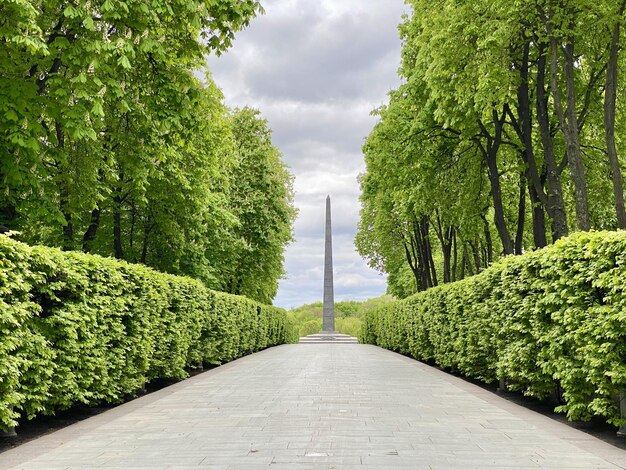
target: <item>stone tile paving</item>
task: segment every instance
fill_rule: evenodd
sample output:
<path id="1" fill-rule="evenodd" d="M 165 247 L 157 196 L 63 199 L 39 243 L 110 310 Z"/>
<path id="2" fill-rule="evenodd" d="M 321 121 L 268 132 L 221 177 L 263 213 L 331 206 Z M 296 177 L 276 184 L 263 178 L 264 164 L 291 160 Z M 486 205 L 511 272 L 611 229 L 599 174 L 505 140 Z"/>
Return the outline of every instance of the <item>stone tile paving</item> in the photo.
<path id="1" fill-rule="evenodd" d="M 626 452 L 581 432 L 509 402 L 478 387 L 417 362 L 373 346 L 352 344 L 322 344 L 318 345 L 288 345 L 266 350 L 210 371 L 28 443 L 0 455 L 0 468 L 40 470 L 73 469 L 256 469 L 260 468 L 283 469 L 521 469 L 550 468 L 613 469 L 626 467 Z"/>

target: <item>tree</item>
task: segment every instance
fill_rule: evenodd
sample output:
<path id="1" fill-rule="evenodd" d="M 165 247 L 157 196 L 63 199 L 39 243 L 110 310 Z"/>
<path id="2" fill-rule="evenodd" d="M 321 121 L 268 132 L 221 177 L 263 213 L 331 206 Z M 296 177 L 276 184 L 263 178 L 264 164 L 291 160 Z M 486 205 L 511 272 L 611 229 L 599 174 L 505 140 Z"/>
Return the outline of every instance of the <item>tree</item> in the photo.
<path id="1" fill-rule="evenodd" d="M 148 6 L 143 2 L 103 1 L 81 1 L 70 3 L 53 0 L 34 2 L 20 0 L 3 4 L 0 34 L 9 46 L 1 51 L 2 80 L 0 91 L 6 111 L 2 113 L 0 146 L 4 151 L 0 171 L 9 208 L 14 207 L 15 217 L 39 220 L 44 216 L 46 225 L 61 224 L 60 243 L 67 249 L 76 248 L 75 227 L 82 222 L 84 207 L 95 207 L 98 196 L 92 189 L 101 172 L 105 155 L 115 143 L 102 138 L 111 133 L 103 125 L 111 102 L 123 108 L 133 104 L 133 99 L 148 100 L 163 90 L 155 87 L 168 79 L 184 77 L 203 64 L 204 53 L 224 51 L 231 43 L 234 33 L 242 27 L 261 9 L 256 0 L 223 0 L 202 5 L 186 0 L 181 0 Z M 155 128 L 164 125 L 176 111 L 161 107 L 158 115 L 149 116 Z M 186 93 L 186 84 L 175 80 L 170 89 L 182 96 Z M 33 192 L 39 196 L 39 203 L 31 204 Z M 141 76 L 142 80 L 134 80 L 127 75 Z"/>
<path id="2" fill-rule="evenodd" d="M 18 0 L 0 5 L 0 98 L 0 211 L 0 225 L 20 230 L 24 240 L 115 257 L 202 279 L 209 287 L 225 289 L 236 268 L 241 279 L 238 291 L 270 302 L 282 271 L 282 250 L 291 237 L 293 217 L 291 178 L 270 140 L 269 127 L 250 110 L 231 114 L 223 103 L 223 96 L 208 74 L 203 83 L 195 77 L 209 53 L 220 54 L 230 46 L 235 34 L 262 10 L 257 0 L 222 0 L 204 3 L 181 0 L 151 3 L 108 0 L 67 2 Z"/>
<path id="3" fill-rule="evenodd" d="M 617 10 L 614 20 L 609 23 L 609 28 L 611 34 L 605 84 L 604 115 L 605 138 L 615 201 L 615 207 L 618 227 L 622 229 L 626 229 L 626 211 L 624 201 L 623 179 L 615 140 L 615 126 L 616 104 L 618 84 L 619 55 L 621 40 L 621 25 L 626 7 L 626 1 L 621 1 L 617 6 Z"/>
<path id="4" fill-rule="evenodd" d="M 414 12 L 401 23 L 402 63 L 399 72 L 405 83 L 390 94 L 390 104 L 378 110 L 379 119 L 364 147 L 367 172 L 361 177 L 363 209 L 356 245 L 372 265 L 389 273 L 394 284 L 410 270 L 415 274 L 417 289 L 437 284 L 423 277 L 425 272 L 445 282 L 479 271 L 500 255 L 519 254 L 566 236 L 572 228 L 567 220 L 576 220 L 576 229 L 622 227 L 623 195 L 619 149 L 625 127 L 618 122 L 619 96 L 625 90 L 617 75 L 621 67 L 621 28 L 626 2 L 575 0 L 538 0 L 530 4 L 515 1 L 409 0 Z M 435 271 L 430 268 L 429 256 L 418 255 L 432 232 L 437 237 L 431 245 L 441 249 L 441 258 L 434 256 Z"/>
<path id="5" fill-rule="evenodd" d="M 292 226 L 296 213 L 293 203 L 293 178 L 282 161 L 280 151 L 271 143 L 271 132 L 265 120 L 261 118 L 259 111 L 249 108 L 234 110 L 232 117 L 233 133 L 235 144 L 236 162 L 229 175 L 230 181 L 228 196 L 230 201 L 229 207 L 238 222 L 234 231 L 240 242 L 240 248 L 229 261 L 230 271 L 225 278 L 224 290 L 231 293 L 242 295 L 264 302 L 269 303 L 276 294 L 279 280 L 283 275 L 283 253 L 285 246 L 293 240 Z"/>
<path id="6" fill-rule="evenodd" d="M 467 248 L 474 253 L 475 270 L 488 264 L 493 248 L 490 236 L 483 240 L 483 218 L 488 204 L 483 189 L 483 173 L 472 170 L 481 157 L 470 142 L 462 142 L 457 133 L 434 125 L 426 109 L 414 105 L 422 88 L 409 83 L 391 94 L 390 106 L 382 107 L 376 112 L 380 119 L 364 145 L 367 172 L 361 176 L 361 219 L 356 239 L 357 248 L 373 267 L 391 274 L 402 270 L 403 264 L 411 270 L 417 290 L 424 290 L 441 282 L 450 282 L 462 276 L 463 267 L 471 263 Z"/>

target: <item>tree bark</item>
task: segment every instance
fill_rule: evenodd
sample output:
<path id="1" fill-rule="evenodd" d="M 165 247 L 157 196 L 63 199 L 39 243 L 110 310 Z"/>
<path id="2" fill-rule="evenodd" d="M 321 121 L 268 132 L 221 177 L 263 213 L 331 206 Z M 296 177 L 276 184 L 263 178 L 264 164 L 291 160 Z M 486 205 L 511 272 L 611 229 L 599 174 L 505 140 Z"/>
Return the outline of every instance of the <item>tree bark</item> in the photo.
<path id="1" fill-rule="evenodd" d="M 62 187 L 60 191 L 60 210 L 64 218 L 65 222 L 63 229 L 63 238 L 62 249 L 66 251 L 73 250 L 74 246 L 73 242 L 74 240 L 74 232 L 71 212 L 69 208 L 69 194 L 66 188 Z"/>
<path id="2" fill-rule="evenodd" d="M 69 202 L 69 193 L 66 181 L 59 181 L 59 209 L 64 218 L 65 222 L 63 229 L 63 236 L 62 249 L 68 251 L 74 248 L 73 243 L 74 233 L 71 210 Z M 57 148 L 63 151 L 65 144 L 65 135 L 61 125 L 57 120 L 55 123 L 55 130 L 57 142 Z"/>
<path id="3" fill-rule="evenodd" d="M 408 264 L 414 276 L 416 284 L 416 289 L 419 291 L 425 290 L 424 285 L 421 267 L 419 265 L 419 258 L 416 247 L 415 237 L 415 233 L 409 234 L 409 241 L 404 234 L 400 233 L 400 238 L 402 239 L 405 252 L 405 256 Z M 415 224 L 413 224 L 413 233 L 415 228 Z"/>
<path id="4" fill-rule="evenodd" d="M 541 248 L 547 246 L 545 215 L 544 206 L 539 199 L 534 185 L 529 182 L 528 189 L 532 212 L 533 238 L 535 248 Z"/>
<path id="5" fill-rule="evenodd" d="M 487 254 L 487 259 L 489 266 L 493 261 L 493 242 L 491 234 L 490 227 L 485 215 L 481 213 L 481 219 L 483 222 L 483 228 L 486 242 Z"/>
<path id="6" fill-rule="evenodd" d="M 550 40 L 551 66 L 551 85 L 554 104 L 559 120 L 560 127 L 563 133 L 566 146 L 568 162 L 575 192 L 575 204 L 578 229 L 585 231 L 590 230 L 590 219 L 585 171 L 580 147 L 578 121 L 576 110 L 575 72 L 574 65 L 575 40 L 571 36 L 567 38 L 564 53 L 564 70 L 566 90 L 566 106 L 564 111 L 558 80 L 558 46 L 557 39 L 553 34 Z"/>
<path id="7" fill-rule="evenodd" d="M 526 207 L 526 185 L 527 187 L 526 171 L 521 171 L 519 177 L 519 196 L 518 211 L 517 228 L 515 240 L 515 255 L 521 255 L 523 251 L 523 238 L 525 225 Z"/>
<path id="8" fill-rule="evenodd" d="M 467 243 L 464 243 L 463 250 L 463 257 L 462 261 L 463 269 L 463 279 L 465 276 L 465 269 L 467 269 L 467 272 L 468 276 L 472 276 L 474 274 L 469 257 L 467 247 Z"/>
<path id="9" fill-rule="evenodd" d="M 622 229 L 626 229 L 626 212 L 624 200 L 623 180 L 615 140 L 615 124 L 616 104 L 618 73 L 618 65 L 621 19 L 626 7 L 626 0 L 623 0 L 619 8 L 618 17 L 614 26 L 609 51 L 609 59 L 607 67 L 605 87 L 604 116 L 605 138 L 613 188 L 615 208 L 618 228 Z"/>
<path id="10" fill-rule="evenodd" d="M 15 222 L 17 218 L 17 211 L 15 206 L 11 203 L 5 202 L 0 208 L 0 226 L 4 226 L 7 230 L 13 230 Z"/>
<path id="11" fill-rule="evenodd" d="M 452 281 L 452 276 L 451 269 L 452 265 L 451 261 L 452 255 L 452 236 L 455 231 L 451 227 L 447 243 L 442 244 L 443 264 L 443 269 L 444 283 L 448 283 Z"/>
<path id="12" fill-rule="evenodd" d="M 113 234 L 114 256 L 118 259 L 123 259 L 122 231 L 121 228 L 121 206 L 122 204 L 121 189 L 118 188 L 118 192 L 113 198 Z"/>
<path id="13" fill-rule="evenodd" d="M 133 254 L 133 257 L 136 258 L 136 254 L 134 248 L 135 229 L 136 225 L 137 213 L 137 209 L 135 204 L 131 200 L 131 218 L 130 223 L 129 244 L 130 250 Z"/>
<path id="14" fill-rule="evenodd" d="M 6 233 L 14 228 L 14 223 L 17 218 L 17 211 L 15 206 L 9 198 L 5 197 L 0 201 L 0 233 Z M 1 165 L 0 166 L 0 184 L 2 184 L 5 180 Z M 2 185 L 0 188 L 0 193 L 5 195 L 5 189 L 8 195 L 8 187 Z"/>
<path id="15" fill-rule="evenodd" d="M 494 207 L 494 221 L 502 243 L 504 255 L 512 254 L 514 253 L 514 249 L 512 240 L 506 225 L 500 185 L 500 178 L 497 167 L 497 163 L 491 154 L 488 158 L 487 165 L 489 169 L 489 176 L 491 187 L 491 191 Z"/>
<path id="16" fill-rule="evenodd" d="M 99 208 L 94 208 L 91 213 L 90 224 L 85 232 L 83 236 L 82 247 L 83 251 L 87 252 L 91 251 L 91 242 L 95 239 L 100 223 L 101 212 Z"/>
<path id="17" fill-rule="evenodd" d="M 142 246 L 141 261 L 139 261 L 143 264 L 146 264 L 148 247 L 148 242 L 150 233 L 152 229 L 152 226 L 148 226 L 149 225 L 144 225 L 144 234 Z"/>
<path id="18" fill-rule="evenodd" d="M 429 236 L 429 221 L 427 216 L 422 216 L 419 221 L 414 221 L 414 231 L 417 242 L 419 259 L 419 264 L 421 267 L 424 290 L 437 285 L 436 273 L 432 257 L 432 251 Z"/>
<path id="19" fill-rule="evenodd" d="M 470 247 L 472 252 L 472 255 L 474 259 L 475 269 L 476 267 L 476 273 L 480 273 L 482 271 L 482 267 L 480 259 L 480 252 L 477 247 L 476 245 L 475 245 L 471 242 L 469 242 Z"/>
<path id="20" fill-rule="evenodd" d="M 463 251 L 461 257 L 461 266 L 460 279 L 464 279 L 465 278 L 466 266 L 466 249 L 464 244 L 463 246 Z"/>
<path id="21" fill-rule="evenodd" d="M 417 285 L 418 291 L 423 291 L 429 288 L 437 285 L 437 276 L 432 254 L 432 248 L 429 236 L 429 218 L 426 216 L 421 216 L 419 220 L 415 216 L 411 223 L 410 230 L 408 237 L 404 234 L 399 234 L 404 246 L 406 258 L 410 268 L 414 275 Z"/>
<path id="22" fill-rule="evenodd" d="M 443 283 L 449 283 L 452 279 L 452 265 L 451 261 L 452 255 L 453 238 L 455 233 L 454 227 L 445 227 L 441 220 L 439 213 L 437 211 L 437 223 L 435 230 L 441 246 L 443 258 Z"/>
<path id="23" fill-rule="evenodd" d="M 457 243 L 457 235 L 456 231 L 454 231 L 452 239 L 453 249 L 453 257 L 451 273 L 451 281 L 454 282 L 457 280 L 458 256 Z"/>
<path id="24" fill-rule="evenodd" d="M 430 268 L 431 275 L 430 284 L 431 287 L 436 287 L 438 284 L 438 280 L 435 263 L 434 262 L 432 250 L 432 246 L 429 238 L 426 240 L 427 246 L 428 259 Z"/>
<path id="25" fill-rule="evenodd" d="M 549 198 L 544 189 L 544 179 L 540 173 L 536 160 L 533 143 L 533 129 L 529 74 L 530 50 L 531 42 L 526 40 L 518 68 L 520 76 L 520 83 L 517 90 L 518 112 L 518 119 L 512 118 L 515 129 L 523 146 L 522 158 L 527 168 L 525 176 L 528 181 L 528 190 L 532 208 L 533 235 L 535 247 L 546 246 L 544 206 L 548 206 Z M 518 232 L 516 236 L 516 253 L 521 254 L 520 228 L 518 223 Z M 521 213 L 517 213 L 519 221 Z"/>
<path id="26" fill-rule="evenodd" d="M 568 231 L 567 216 L 563 199 L 561 176 L 558 166 L 555 159 L 553 138 L 550 126 L 550 122 L 548 110 L 548 99 L 545 86 L 546 79 L 547 59 L 545 53 L 545 48 L 541 47 L 540 52 L 537 69 L 536 91 L 536 97 L 537 119 L 539 126 L 544 155 L 544 159 L 546 166 L 546 178 L 548 197 L 547 211 L 552 220 L 552 225 L 551 229 L 553 241 L 557 240 L 568 235 Z"/>
<path id="27" fill-rule="evenodd" d="M 481 142 L 477 142 L 482 153 L 487 166 L 491 189 L 491 193 L 494 207 L 494 221 L 502 243 L 504 255 L 514 254 L 514 245 L 507 227 L 505 218 L 501 192 L 500 177 L 497 162 L 497 155 L 501 144 L 505 113 L 504 111 L 501 118 L 495 108 L 492 113 L 495 131 L 492 137 L 483 124 L 479 122 L 482 132 L 482 136 L 486 138 L 486 147 Z"/>
<path id="28" fill-rule="evenodd" d="M 514 128 L 523 146 L 523 150 L 521 156 L 528 170 L 527 175 L 529 182 L 534 188 L 542 203 L 547 204 L 547 197 L 544 193 L 543 183 L 535 157 L 533 142 L 533 127 L 531 105 L 529 79 L 529 69 L 530 41 L 526 41 L 524 45 L 523 54 L 517 67 L 520 75 L 520 83 L 517 90 L 517 112 L 518 116 L 516 120 L 511 113 Z"/>

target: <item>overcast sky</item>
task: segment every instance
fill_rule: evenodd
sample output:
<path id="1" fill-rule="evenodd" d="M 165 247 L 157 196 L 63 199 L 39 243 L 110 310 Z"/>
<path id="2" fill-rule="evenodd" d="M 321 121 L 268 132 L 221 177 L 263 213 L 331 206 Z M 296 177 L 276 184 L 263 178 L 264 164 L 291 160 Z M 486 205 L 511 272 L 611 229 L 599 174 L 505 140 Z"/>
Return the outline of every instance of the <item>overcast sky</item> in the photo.
<path id="1" fill-rule="evenodd" d="M 287 278 L 281 281 L 275 305 L 290 308 L 321 300 L 323 291 L 324 218 L 326 194 L 332 198 L 335 300 L 362 300 L 384 294 L 387 282 L 383 276 L 367 267 L 353 246 L 359 212 L 359 188 L 356 176 L 365 170 L 360 147 L 376 121 L 369 112 L 387 101 L 387 92 L 398 85 L 397 70 L 400 59 L 400 44 L 397 27 L 403 13 L 409 11 L 401 0 L 264 0 L 265 14 L 255 19 L 247 30 L 239 33 L 233 47 L 220 58 L 210 57 L 209 66 L 230 107 L 249 105 L 259 109 L 273 130 L 273 142 L 281 151 L 295 178 L 295 203 L 300 212 L 294 228 L 296 240 L 285 252 Z"/>

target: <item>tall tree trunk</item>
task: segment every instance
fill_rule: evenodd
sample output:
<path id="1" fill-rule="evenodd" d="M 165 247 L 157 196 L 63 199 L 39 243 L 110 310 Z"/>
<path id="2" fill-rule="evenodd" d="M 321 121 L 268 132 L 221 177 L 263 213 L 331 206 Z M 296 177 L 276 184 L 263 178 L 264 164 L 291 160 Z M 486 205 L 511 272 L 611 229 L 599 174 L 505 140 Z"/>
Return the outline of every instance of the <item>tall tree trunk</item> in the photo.
<path id="1" fill-rule="evenodd" d="M 485 160 L 487 166 L 494 209 L 494 221 L 503 246 L 503 253 L 506 255 L 514 253 L 514 245 L 507 227 L 505 217 L 502 199 L 500 180 L 500 176 L 497 163 L 497 156 L 502 140 L 502 134 L 505 116 L 504 111 L 501 118 L 495 109 L 492 112 L 495 131 L 492 137 L 483 124 L 479 122 L 483 135 L 486 139 L 486 146 L 481 142 L 477 142 Z"/>
<path id="2" fill-rule="evenodd" d="M 422 281 L 424 290 L 437 285 L 436 273 L 432 257 L 432 251 L 429 236 L 429 220 L 427 216 L 422 216 L 419 221 L 415 220 L 414 223 L 414 231 L 417 242 L 417 251 L 422 274 Z"/>
<path id="3" fill-rule="evenodd" d="M 533 144 L 533 134 L 532 111 L 530 91 L 529 69 L 531 41 L 526 39 L 518 68 L 520 76 L 520 83 L 517 90 L 518 112 L 518 118 L 513 120 L 514 127 L 523 145 L 524 149 L 521 156 L 527 168 L 525 175 L 528 181 L 528 188 L 532 209 L 533 235 L 536 248 L 547 244 L 545 237 L 545 225 L 544 206 L 547 207 L 550 199 L 544 190 L 544 181 L 537 165 Z M 520 228 L 518 223 L 518 232 L 516 236 L 516 253 L 521 254 Z"/>
<path id="4" fill-rule="evenodd" d="M 430 286 L 435 288 L 438 284 L 438 280 L 435 263 L 434 262 L 432 250 L 432 245 L 430 241 L 430 238 L 427 231 L 426 236 L 426 242 L 428 258 L 428 263 L 430 267 Z"/>
<path id="5" fill-rule="evenodd" d="M 494 207 L 494 221 L 502 243 L 504 255 L 513 254 L 514 250 L 513 243 L 506 224 L 502 199 L 500 182 L 500 178 L 495 157 L 489 154 L 487 164 L 489 171 L 489 178 L 491 186 L 491 191 Z"/>
<path id="6" fill-rule="evenodd" d="M 73 241 L 74 233 L 73 224 L 69 198 L 69 191 L 67 186 L 67 182 L 63 180 L 59 182 L 59 209 L 64 218 L 65 223 L 63 227 L 63 235 L 62 250 L 71 250 L 75 247 Z M 55 130 L 57 142 L 57 147 L 60 151 L 64 151 L 65 145 L 65 135 L 62 126 L 57 120 L 55 123 Z"/>
<path id="7" fill-rule="evenodd" d="M 483 222 L 483 229 L 485 237 L 486 242 L 487 254 L 487 259 L 489 265 L 493 262 L 493 242 L 490 229 L 489 223 L 485 215 L 481 213 L 481 219 Z"/>
<path id="8" fill-rule="evenodd" d="M 533 236 L 534 244 L 536 248 L 541 248 L 547 246 L 546 232 L 545 215 L 544 206 L 540 201 L 535 188 L 534 185 L 529 182 L 528 189 L 532 212 Z"/>
<path id="9" fill-rule="evenodd" d="M 144 226 L 144 235 L 142 245 L 141 261 L 139 261 L 143 264 L 146 264 L 148 247 L 149 243 L 148 243 L 151 230 L 152 230 L 152 225 L 148 225 L 147 222 Z"/>
<path id="10" fill-rule="evenodd" d="M 474 263 L 476 268 L 476 273 L 480 273 L 482 271 L 482 267 L 480 257 L 480 251 L 474 243 L 470 242 L 469 243 L 469 244 L 472 250 L 472 255 L 474 259 Z"/>
<path id="11" fill-rule="evenodd" d="M 517 228 L 515 240 L 515 255 L 521 255 L 523 250 L 523 238 L 525 226 L 526 208 L 526 185 L 527 187 L 526 171 L 521 171 L 519 177 L 519 194 L 518 211 Z"/>
<path id="12" fill-rule="evenodd" d="M 585 171 L 582 159 L 579 137 L 578 119 L 576 109 L 575 70 L 574 64 L 575 40 L 571 36 L 567 38 L 564 50 L 564 71 L 566 90 L 566 106 L 564 111 L 558 80 L 558 44 L 557 39 L 553 34 L 550 40 L 551 66 L 551 85 L 554 104 L 559 120 L 560 127 L 563 133 L 566 146 L 570 174 L 574 185 L 577 225 L 580 230 L 586 231 L 590 230 L 590 219 Z"/>
<path id="13" fill-rule="evenodd" d="M 450 227 L 446 232 L 444 238 L 444 243 L 442 243 L 443 265 L 444 283 L 452 282 L 453 279 L 452 274 L 452 250 L 453 240 L 455 233 L 454 227 Z"/>
<path id="14" fill-rule="evenodd" d="M 446 228 L 442 222 L 439 212 L 437 212 L 435 231 L 440 242 L 443 259 L 443 283 L 450 283 L 452 278 L 451 269 L 451 262 L 453 238 L 455 230 L 454 227 L 450 227 Z"/>
<path id="15" fill-rule="evenodd" d="M 623 179 L 617 152 L 615 140 L 615 124 L 616 102 L 618 75 L 618 63 L 621 21 L 626 5 L 626 0 L 623 0 L 619 8 L 618 17 L 615 23 L 609 50 L 609 60 L 607 65 L 607 69 L 605 86 L 604 117 L 605 137 L 607 149 L 607 154 L 611 171 L 614 196 L 614 201 L 617 219 L 617 224 L 620 229 L 626 229 L 626 211 L 624 201 Z"/>
<path id="16" fill-rule="evenodd" d="M 451 281 L 454 282 L 457 280 L 458 257 L 457 242 L 457 236 L 456 229 L 453 233 L 452 237 L 453 255 L 453 259 L 451 273 Z"/>
<path id="17" fill-rule="evenodd" d="M 237 295 L 243 295 L 242 290 L 243 282 L 243 278 L 242 276 L 238 276 L 238 278 L 234 294 Z"/>
<path id="18" fill-rule="evenodd" d="M 420 291 L 424 290 L 423 280 L 419 263 L 415 240 L 414 241 L 415 234 L 411 234 L 408 241 L 406 236 L 401 232 L 400 237 L 402 240 L 405 251 L 406 260 L 414 276 L 416 284 L 416 289 Z"/>
<path id="19" fill-rule="evenodd" d="M 486 247 L 482 246 L 481 249 L 481 261 L 482 265 L 486 268 L 489 267 L 488 255 L 488 251 Z"/>
<path id="20" fill-rule="evenodd" d="M 74 249 L 74 232 L 71 212 L 69 206 L 69 193 L 65 187 L 62 187 L 60 191 L 60 210 L 64 218 L 65 222 L 63 229 L 63 238 L 62 249 L 68 251 Z M 60 183 L 65 186 L 64 182 Z"/>
<path id="21" fill-rule="evenodd" d="M 0 227 L 4 227 L 4 232 L 11 230 L 15 227 L 15 222 L 17 218 L 17 211 L 15 205 L 9 202 L 4 202 L 0 207 Z"/>
<path id="22" fill-rule="evenodd" d="M 4 233 L 15 228 L 15 222 L 17 218 L 17 213 L 16 208 L 12 201 L 9 198 L 5 197 L 0 201 L 0 233 Z M 8 194 L 9 188 L 3 185 L 5 178 L 1 170 L 2 170 L 0 165 L 0 194 Z"/>
<path id="23" fill-rule="evenodd" d="M 467 247 L 467 243 L 464 243 L 463 248 L 463 258 L 462 262 L 463 266 L 463 279 L 465 276 L 465 269 L 467 269 L 467 274 L 468 276 L 472 276 L 474 274 L 473 270 L 468 253 Z"/>
<path id="24" fill-rule="evenodd" d="M 530 41 L 526 40 L 523 50 L 523 53 L 517 66 L 520 76 L 520 83 L 517 90 L 517 120 L 512 114 L 510 108 L 507 108 L 512 120 L 514 128 L 523 146 L 523 150 L 521 156 L 528 170 L 526 176 L 529 182 L 535 189 L 535 191 L 542 203 L 547 205 L 548 201 L 544 192 L 543 183 L 535 157 L 533 141 L 533 128 L 531 104 L 529 80 L 529 73 Z"/>
<path id="25" fill-rule="evenodd" d="M 83 236 L 82 245 L 83 252 L 87 252 L 91 251 L 91 245 L 96 236 L 100 223 L 101 212 L 99 208 L 94 208 L 91 213 L 90 223 L 88 227 Z"/>
<path id="26" fill-rule="evenodd" d="M 121 226 L 121 217 L 122 205 L 121 188 L 118 188 L 117 194 L 113 198 L 113 236 L 114 254 L 117 259 L 123 259 L 122 231 Z"/>
<path id="27" fill-rule="evenodd" d="M 137 214 L 137 210 L 136 206 L 133 201 L 132 203 L 131 201 L 131 218 L 130 225 L 129 244 L 130 250 L 134 253 L 134 243 L 136 223 Z M 132 255 L 135 256 L 134 254 Z"/>
<path id="28" fill-rule="evenodd" d="M 451 247 L 449 244 L 445 246 L 442 246 L 443 262 L 443 283 L 447 283 L 451 282 L 452 278 L 451 267 Z"/>
<path id="29" fill-rule="evenodd" d="M 460 279 L 464 279 L 465 278 L 466 264 L 466 249 L 464 244 L 461 258 L 461 266 Z"/>
<path id="30" fill-rule="evenodd" d="M 536 93 L 536 97 L 537 119 L 539 126 L 544 155 L 544 159 L 546 167 L 546 177 L 548 202 L 546 207 L 548 214 L 552 220 L 551 229 L 553 241 L 557 240 L 568 235 L 568 231 L 567 216 L 563 199 L 563 195 L 561 177 L 561 173 L 556 162 L 554 151 L 554 144 L 550 126 L 550 122 L 548 110 L 548 98 L 546 94 L 546 78 L 547 60 L 544 47 L 540 47 L 538 64 L 537 68 Z"/>
<path id="31" fill-rule="evenodd" d="M 419 257 L 420 261 L 418 265 L 420 274 L 420 289 L 423 291 L 427 290 L 430 286 L 430 272 L 427 264 L 424 263 L 426 258 L 424 252 L 424 248 L 420 245 L 419 253 Z"/>

